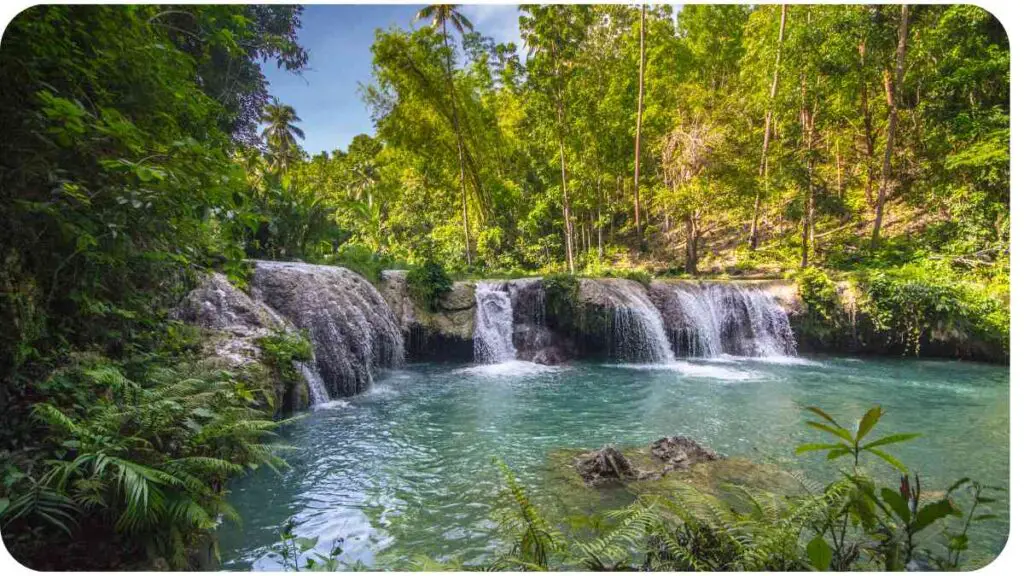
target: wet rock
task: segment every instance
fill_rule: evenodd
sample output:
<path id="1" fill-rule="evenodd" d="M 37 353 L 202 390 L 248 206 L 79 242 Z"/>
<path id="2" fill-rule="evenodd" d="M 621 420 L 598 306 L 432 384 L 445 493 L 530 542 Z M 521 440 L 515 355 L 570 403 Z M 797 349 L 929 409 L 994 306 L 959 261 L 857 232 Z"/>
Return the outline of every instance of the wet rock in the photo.
<path id="1" fill-rule="evenodd" d="M 575 460 L 574 465 L 577 471 L 588 486 L 594 486 L 610 482 L 621 482 L 639 479 L 641 474 L 623 454 L 610 445 L 596 451 L 583 454 Z"/>
<path id="2" fill-rule="evenodd" d="M 258 379 L 271 379 L 269 368 L 262 364 L 262 350 L 259 344 L 259 339 L 281 331 L 295 331 L 294 326 L 264 303 L 251 297 L 235 286 L 222 274 L 214 273 L 206 277 L 171 313 L 171 317 L 202 328 L 206 330 L 202 352 L 204 358 L 200 361 L 209 368 L 228 370 Z M 273 391 L 278 400 L 276 406 L 294 410 L 308 407 L 308 383 L 303 379 L 298 385 L 292 386 L 286 383 L 273 382 Z"/>
<path id="3" fill-rule="evenodd" d="M 404 340 L 398 321 L 385 300 L 373 285 L 356 273 L 342 267 L 285 262 L 254 261 L 253 294 L 300 328 L 308 331 L 314 350 L 317 369 L 331 397 L 350 396 L 369 389 L 378 370 L 399 365 L 404 360 Z"/>
<path id="4" fill-rule="evenodd" d="M 568 357 L 562 348 L 555 346 L 550 346 L 537 351 L 530 356 L 528 360 L 533 363 L 551 366 L 563 364 L 568 361 Z"/>
<path id="5" fill-rule="evenodd" d="M 407 270 L 384 270 L 381 275 L 380 293 L 399 323 L 403 335 L 408 359 L 416 361 L 471 361 L 473 357 L 473 333 L 476 309 L 474 284 L 466 282 L 456 282 L 451 291 L 442 298 L 436 311 L 428 311 L 417 305 L 411 296 L 407 282 Z"/>
<path id="6" fill-rule="evenodd" d="M 714 451 L 704 447 L 692 439 L 682 436 L 674 436 L 659 439 L 651 445 L 651 454 L 656 458 L 666 464 L 664 472 L 672 470 L 684 470 L 695 464 L 716 460 L 721 457 Z"/>

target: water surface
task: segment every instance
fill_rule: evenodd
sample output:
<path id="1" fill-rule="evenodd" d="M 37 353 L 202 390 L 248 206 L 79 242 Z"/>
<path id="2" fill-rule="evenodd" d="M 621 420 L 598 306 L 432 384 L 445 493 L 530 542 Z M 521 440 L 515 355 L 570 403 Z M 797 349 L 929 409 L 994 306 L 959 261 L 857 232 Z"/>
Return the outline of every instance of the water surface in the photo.
<path id="1" fill-rule="evenodd" d="M 850 426 L 871 404 L 882 404 L 887 412 L 875 433 L 920 432 L 926 436 L 892 450 L 910 469 L 919 471 L 926 490 L 941 490 L 963 475 L 1009 487 L 1009 371 L 1007 367 L 947 361 L 821 357 L 763 359 L 722 357 L 713 361 L 682 361 L 659 365 L 607 365 L 584 363 L 552 369 L 521 362 L 486 366 L 412 365 L 379 378 L 371 391 L 315 412 L 283 431 L 283 440 L 297 448 L 287 456 L 292 467 L 279 475 L 264 469 L 233 484 L 231 499 L 246 523 L 241 527 L 224 527 L 220 535 L 225 569 L 280 569 L 267 553 L 288 517 L 297 519 L 299 535 L 318 536 L 324 549 L 336 538 L 344 538 L 345 560 L 379 568 L 403 568 L 406 561 L 421 554 L 440 559 L 458 554 L 464 561 L 482 560 L 494 546 L 492 508 L 501 482 L 491 457 L 504 458 L 534 494 L 551 488 L 543 473 L 547 453 L 559 448 L 596 448 L 604 444 L 643 445 L 665 435 L 689 435 L 724 455 L 776 462 L 822 480 L 831 479 L 822 455 L 792 456 L 795 445 L 822 437 L 804 425 L 806 404 L 822 407 Z M 989 553 L 997 552 L 1005 540 L 1008 522 L 1002 519 L 973 534 L 972 542 Z M 883 478 L 895 475 L 881 466 L 875 467 Z"/>

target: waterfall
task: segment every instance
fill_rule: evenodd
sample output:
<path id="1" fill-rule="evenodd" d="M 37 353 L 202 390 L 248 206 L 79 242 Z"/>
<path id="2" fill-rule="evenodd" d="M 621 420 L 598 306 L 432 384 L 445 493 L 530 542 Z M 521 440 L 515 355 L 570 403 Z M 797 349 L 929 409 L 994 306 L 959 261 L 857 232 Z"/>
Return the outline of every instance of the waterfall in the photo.
<path id="1" fill-rule="evenodd" d="M 317 370 L 314 362 L 305 361 L 294 363 L 306 381 L 309 392 L 310 405 L 315 406 L 324 404 L 329 401 L 330 397 L 323 380 Z"/>
<path id="2" fill-rule="evenodd" d="M 323 389 L 332 397 L 354 395 L 369 388 L 377 371 L 400 364 L 404 358 L 403 336 L 395 316 L 375 287 L 357 274 L 340 267 L 278 262 L 256 261 L 251 285 L 254 295 L 287 318 L 299 328 L 308 331 L 314 349 L 316 370 L 324 385 Z"/>
<path id="3" fill-rule="evenodd" d="M 725 353 L 734 355 L 763 357 L 795 355 L 796 345 L 786 312 L 769 293 L 756 287 L 724 283 L 658 283 L 654 288 L 676 353 L 681 356 L 700 357 L 713 357 Z"/>
<path id="4" fill-rule="evenodd" d="M 642 285 L 633 281 L 621 279 L 603 279 L 586 281 L 598 286 L 603 299 L 612 310 L 610 332 L 613 356 L 618 360 L 647 363 L 664 363 L 672 360 L 674 356 L 671 345 L 667 337 L 660 312 L 651 301 Z"/>
<path id="5" fill-rule="evenodd" d="M 475 361 L 479 363 L 490 364 L 506 362 L 516 359 L 516 350 L 513 343 L 513 310 L 510 293 L 504 284 L 488 282 L 478 282 L 475 290 L 476 310 L 473 339 Z"/>

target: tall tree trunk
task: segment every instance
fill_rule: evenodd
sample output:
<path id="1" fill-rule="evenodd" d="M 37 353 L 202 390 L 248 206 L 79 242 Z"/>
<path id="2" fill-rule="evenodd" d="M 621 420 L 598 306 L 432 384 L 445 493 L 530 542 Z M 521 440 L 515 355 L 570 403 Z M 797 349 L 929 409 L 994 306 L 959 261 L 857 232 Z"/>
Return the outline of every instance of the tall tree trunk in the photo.
<path id="1" fill-rule="evenodd" d="M 874 173 L 873 161 L 875 150 L 875 137 L 871 113 L 869 105 L 869 87 L 866 76 L 866 53 L 867 47 L 865 38 L 858 46 L 861 65 L 861 109 L 862 113 L 865 143 L 865 159 L 866 171 L 865 196 L 869 206 L 873 204 L 875 200 L 873 195 Z"/>
<path id="2" fill-rule="evenodd" d="M 899 101 L 903 77 L 907 38 L 909 13 L 909 6 L 904 4 L 901 8 L 895 79 L 886 72 L 886 92 L 889 112 L 887 140 L 884 156 L 882 174 L 882 180 L 878 193 L 875 218 L 871 243 L 872 248 L 877 247 L 884 214 L 884 208 L 887 196 L 892 183 L 892 154 L 895 143 Z"/>
<path id="3" fill-rule="evenodd" d="M 459 159 L 462 213 L 464 232 L 465 251 L 467 266 L 472 266 L 471 243 L 468 216 L 468 201 L 465 178 L 465 169 L 464 146 L 458 118 L 455 89 L 452 71 L 451 52 L 448 41 L 446 21 L 442 24 L 444 44 L 446 51 L 446 63 L 452 110 L 452 117 L 454 129 L 456 136 Z"/>
<path id="4" fill-rule="evenodd" d="M 769 96 L 769 103 L 765 114 L 764 133 L 759 168 L 759 181 L 766 195 L 768 190 L 767 168 L 769 143 L 771 138 L 772 106 L 777 92 L 787 12 L 787 5 L 783 4 L 781 10 L 778 44 Z M 761 187 L 755 190 L 753 213 L 750 230 L 749 244 L 752 249 L 757 249 L 761 198 Z"/>
<path id="5" fill-rule="evenodd" d="M 603 193 L 601 186 L 601 177 L 599 174 L 597 181 L 598 200 L 597 211 L 597 230 L 598 252 L 598 258 L 599 262 L 603 260 L 603 224 L 602 215 Z"/>
<path id="6" fill-rule="evenodd" d="M 561 182 L 563 209 L 563 213 L 565 232 L 566 256 L 570 274 L 575 274 L 575 269 L 573 251 L 573 230 L 571 220 L 567 185 L 566 164 L 564 146 L 563 107 L 561 99 L 561 93 L 559 92 L 557 105 L 558 135 L 561 175 Z"/>
<path id="7" fill-rule="evenodd" d="M 806 78 L 801 78 L 801 109 L 800 114 L 803 140 L 806 154 L 807 186 L 805 193 L 805 212 L 803 222 L 801 253 L 801 267 L 806 268 L 813 255 L 814 250 L 815 208 L 814 181 L 814 165 L 813 148 L 815 136 L 815 118 L 817 110 L 816 103 L 813 110 L 808 107 L 806 91 Z"/>
<path id="8" fill-rule="evenodd" d="M 686 227 L 686 243 L 685 266 L 685 272 L 689 274 L 697 274 L 698 248 L 697 244 L 699 240 L 698 226 L 696 221 L 697 217 L 692 211 L 686 217 L 685 221 Z"/>
<path id="9" fill-rule="evenodd" d="M 640 168 L 641 135 L 644 97 L 645 49 L 645 26 L 646 4 L 642 4 L 641 13 L 640 40 L 639 84 L 638 99 L 638 106 L 634 153 L 634 178 L 633 182 L 635 223 L 638 249 L 640 249 L 643 239 L 640 218 L 639 186 Z"/>

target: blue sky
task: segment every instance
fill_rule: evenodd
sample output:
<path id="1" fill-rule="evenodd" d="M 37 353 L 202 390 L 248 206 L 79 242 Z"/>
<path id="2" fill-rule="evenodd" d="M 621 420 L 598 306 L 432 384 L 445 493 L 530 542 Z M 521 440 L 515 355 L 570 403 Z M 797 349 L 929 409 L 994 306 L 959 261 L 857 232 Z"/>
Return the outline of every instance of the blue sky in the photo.
<path id="1" fill-rule="evenodd" d="M 346 148 L 353 137 L 361 133 L 373 134 L 373 127 L 369 112 L 359 95 L 359 85 L 369 83 L 371 79 L 371 60 L 370 49 L 376 29 L 396 26 L 407 29 L 412 27 L 415 14 L 423 5 L 391 5 L 306 6 L 302 16 L 302 27 L 299 32 L 299 41 L 309 52 L 308 69 L 298 75 L 277 69 L 275 62 L 268 62 L 263 65 L 264 72 L 270 83 L 270 93 L 295 108 L 306 136 L 301 145 L 311 154 Z M 485 5 L 464 5 L 460 9 L 474 24 L 475 29 L 499 42 L 519 41 L 517 4 L 489 4 Z"/>

